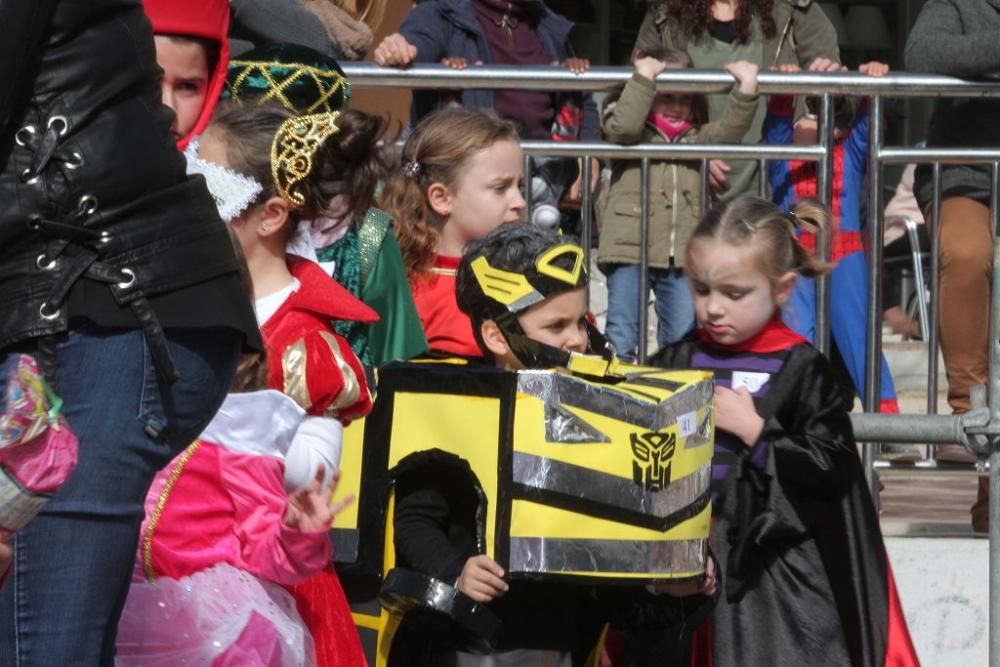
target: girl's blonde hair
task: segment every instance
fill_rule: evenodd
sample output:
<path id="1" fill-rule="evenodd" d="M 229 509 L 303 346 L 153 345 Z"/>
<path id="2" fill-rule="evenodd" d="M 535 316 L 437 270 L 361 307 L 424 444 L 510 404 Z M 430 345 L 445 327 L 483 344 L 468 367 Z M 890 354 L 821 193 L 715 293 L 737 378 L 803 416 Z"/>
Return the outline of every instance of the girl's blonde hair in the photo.
<path id="1" fill-rule="evenodd" d="M 396 231 L 406 270 L 411 279 L 421 272 L 431 268 L 435 260 L 435 249 L 443 224 L 431 209 L 427 196 L 428 187 L 434 183 L 453 186 L 467 161 L 474 155 L 500 141 L 519 141 L 518 131 L 513 123 L 480 111 L 462 108 L 450 108 L 434 112 L 417 125 L 402 150 L 401 167 L 387 184 L 381 199 L 381 207 L 396 220 Z"/>
<path id="2" fill-rule="evenodd" d="M 744 195 L 717 205 L 707 212 L 694 231 L 688 245 L 688 252 L 699 239 L 715 239 L 736 247 L 750 247 L 758 267 L 774 287 L 790 271 L 806 277 L 815 277 L 832 269 L 834 264 L 820 262 L 796 239 L 796 232 L 799 228 L 816 233 L 831 226 L 832 216 L 829 209 L 816 199 L 808 198 L 798 201 L 787 214 L 771 202 L 754 196 Z"/>

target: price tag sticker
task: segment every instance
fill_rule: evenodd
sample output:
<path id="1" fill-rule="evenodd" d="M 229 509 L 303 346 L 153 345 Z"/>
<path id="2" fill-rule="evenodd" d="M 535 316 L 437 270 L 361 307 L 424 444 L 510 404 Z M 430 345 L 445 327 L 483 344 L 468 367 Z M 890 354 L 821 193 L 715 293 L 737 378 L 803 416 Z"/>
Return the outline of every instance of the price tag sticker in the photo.
<path id="1" fill-rule="evenodd" d="M 697 417 L 696 412 L 689 412 L 679 416 L 677 421 L 678 427 L 678 435 L 681 437 L 687 437 L 695 433 L 697 429 Z"/>

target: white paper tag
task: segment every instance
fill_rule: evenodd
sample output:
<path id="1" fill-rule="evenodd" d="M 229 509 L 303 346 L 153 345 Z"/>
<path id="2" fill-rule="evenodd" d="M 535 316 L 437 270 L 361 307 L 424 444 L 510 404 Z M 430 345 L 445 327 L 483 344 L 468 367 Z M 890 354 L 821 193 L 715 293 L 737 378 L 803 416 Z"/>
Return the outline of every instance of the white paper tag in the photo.
<path id="1" fill-rule="evenodd" d="M 679 437 L 687 437 L 695 433 L 697 429 L 697 417 L 696 412 L 690 412 L 680 415 L 677 420 L 678 430 Z"/>
<path id="2" fill-rule="evenodd" d="M 769 373 L 759 372 L 733 371 L 731 385 L 733 390 L 741 386 L 745 387 L 752 393 L 758 392 L 769 380 L 771 376 Z"/>

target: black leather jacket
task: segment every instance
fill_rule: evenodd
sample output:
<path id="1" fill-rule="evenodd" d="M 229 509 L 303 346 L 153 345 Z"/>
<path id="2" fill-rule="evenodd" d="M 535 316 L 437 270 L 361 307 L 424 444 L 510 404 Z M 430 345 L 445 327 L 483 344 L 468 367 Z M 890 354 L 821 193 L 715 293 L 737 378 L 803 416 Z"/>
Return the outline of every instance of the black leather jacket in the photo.
<path id="1" fill-rule="evenodd" d="M 239 302 L 232 326 L 254 337 L 255 325 L 248 297 L 238 287 L 239 266 L 226 229 L 202 180 L 187 178 L 183 159 L 168 132 L 171 111 L 162 105 L 151 29 L 138 0 L 0 0 L 0 20 L 5 36 L 0 51 L 0 165 L 0 349 L 23 340 L 59 333 L 70 327 L 74 291 L 99 286 L 113 295 L 112 309 L 129 308 L 135 316 L 135 327 L 142 327 L 161 372 L 173 376 L 156 310 L 157 297 L 221 280 L 235 288 L 228 293 L 216 284 L 200 296 Z M 199 308 L 212 309 L 212 303 L 199 303 Z"/>

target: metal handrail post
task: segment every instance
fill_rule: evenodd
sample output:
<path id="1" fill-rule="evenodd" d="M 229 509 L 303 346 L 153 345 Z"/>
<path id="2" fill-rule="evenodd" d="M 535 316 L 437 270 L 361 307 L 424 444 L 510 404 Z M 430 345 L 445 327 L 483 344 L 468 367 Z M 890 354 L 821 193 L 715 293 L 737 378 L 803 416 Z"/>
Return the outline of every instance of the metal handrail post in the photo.
<path id="1" fill-rule="evenodd" d="M 710 207 L 711 195 L 711 191 L 709 183 L 709 164 L 710 160 L 707 158 L 701 158 L 700 172 L 699 213 L 699 219 L 703 218 Z"/>
<path id="2" fill-rule="evenodd" d="M 989 663 L 991 667 L 1000 667 L 1000 440 L 992 436 L 989 441 L 989 459 L 990 463 L 989 482 L 989 630 Z M 992 166 L 991 179 L 991 211 L 993 226 L 993 284 L 991 295 L 988 402 L 991 424 L 1000 424 L 1000 287 L 1000 237 L 997 233 L 998 223 L 1000 219 L 1000 163 L 995 162 Z"/>
<path id="3" fill-rule="evenodd" d="M 931 300 L 929 317 L 927 413 L 934 416 L 938 413 L 938 387 L 939 369 L 938 365 L 939 345 L 940 289 L 940 225 L 941 203 L 941 185 L 942 167 L 940 163 L 935 163 L 932 168 L 932 199 L 929 219 L 924 222 L 930 226 L 928 230 L 930 240 L 931 266 Z M 928 459 L 934 462 L 937 458 L 937 447 L 928 447 Z"/>
<path id="4" fill-rule="evenodd" d="M 592 222 L 593 212 L 591 182 L 592 173 L 590 156 L 584 156 L 581 170 L 582 188 L 580 217 L 581 231 L 581 242 L 584 253 L 585 269 L 590 272 L 592 249 Z M 589 311 L 590 308 L 590 289 L 586 293 L 586 304 Z"/>
<path id="5" fill-rule="evenodd" d="M 524 196 L 527 221 L 531 223 L 532 217 L 533 200 L 532 183 L 532 164 L 531 155 L 525 153 L 523 159 Z"/>
<path id="6" fill-rule="evenodd" d="M 918 295 L 917 304 L 921 327 L 921 338 L 926 341 L 929 336 L 929 319 L 928 308 L 926 300 L 927 288 L 923 269 L 918 232 L 918 224 L 907 216 L 904 220 L 905 231 L 911 250 L 912 263 L 914 267 L 914 275 L 915 287 Z"/>
<path id="7" fill-rule="evenodd" d="M 882 98 L 876 96 L 869 99 L 869 138 L 868 167 L 869 190 L 867 218 L 869 236 L 868 279 L 868 306 L 866 335 L 864 408 L 868 412 L 879 412 L 881 392 L 881 342 L 882 291 L 881 278 L 883 251 L 884 219 L 882 186 L 883 172 L 879 155 L 884 135 L 882 119 L 883 111 Z M 879 504 L 878 481 L 874 469 L 876 444 L 870 441 L 863 444 L 863 461 L 866 480 L 877 508 Z"/>
<path id="8" fill-rule="evenodd" d="M 834 141 L 834 124 L 833 99 L 831 95 L 826 94 L 821 97 L 821 109 L 819 129 L 820 146 L 824 153 L 818 164 L 817 183 L 817 198 L 832 209 Z M 814 344 L 821 353 L 828 356 L 831 350 L 829 323 L 830 301 L 830 278 L 826 273 L 815 278 L 815 323 Z M 820 262 L 830 262 L 830 229 L 825 229 L 816 233 L 816 256 Z"/>
<path id="9" fill-rule="evenodd" d="M 593 193 L 591 189 L 592 169 L 590 156 L 584 156 L 581 171 L 582 184 L 581 207 L 581 243 L 584 251 L 585 265 L 589 272 L 592 247 L 593 204 L 592 199 Z M 589 305 L 589 291 L 587 304 Z"/>
<path id="10" fill-rule="evenodd" d="M 648 271 L 649 215 L 649 158 L 642 158 L 640 176 L 640 199 L 641 203 L 640 216 L 639 274 L 638 287 L 638 363 L 643 364 L 647 362 L 648 314 L 647 299 L 649 278 Z"/>

